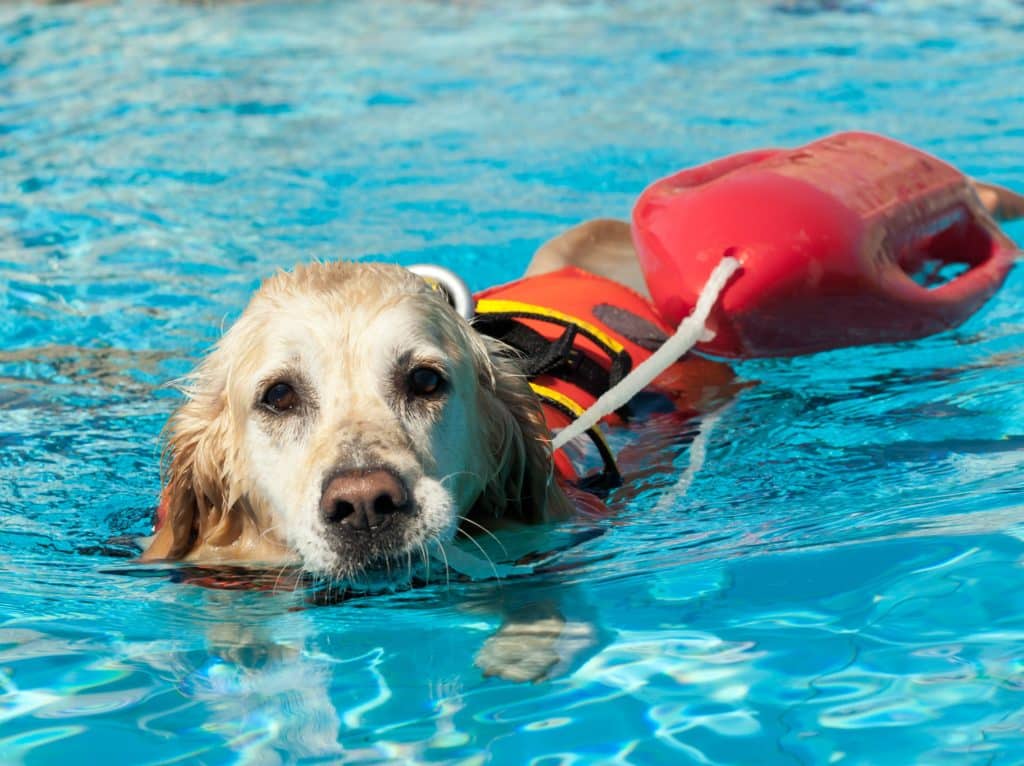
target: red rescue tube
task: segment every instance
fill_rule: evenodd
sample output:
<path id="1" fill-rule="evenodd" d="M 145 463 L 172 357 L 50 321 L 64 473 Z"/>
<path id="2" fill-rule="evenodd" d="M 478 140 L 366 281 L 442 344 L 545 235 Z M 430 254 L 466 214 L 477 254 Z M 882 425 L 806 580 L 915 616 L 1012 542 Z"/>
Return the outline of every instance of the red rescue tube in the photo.
<path id="1" fill-rule="evenodd" d="M 677 173 L 646 188 L 633 210 L 633 240 L 654 302 L 666 320 L 676 325 L 689 313 L 714 266 L 726 252 L 739 258 L 743 268 L 728 286 L 708 320 L 716 338 L 698 348 L 726 357 L 793 355 L 852 345 L 915 339 L 959 325 L 973 313 L 1002 285 L 1018 250 L 983 209 L 967 178 L 953 167 L 910 146 L 870 133 L 841 133 L 796 149 L 748 152 Z M 965 272 L 931 290 L 911 278 L 929 263 L 965 265 Z"/>

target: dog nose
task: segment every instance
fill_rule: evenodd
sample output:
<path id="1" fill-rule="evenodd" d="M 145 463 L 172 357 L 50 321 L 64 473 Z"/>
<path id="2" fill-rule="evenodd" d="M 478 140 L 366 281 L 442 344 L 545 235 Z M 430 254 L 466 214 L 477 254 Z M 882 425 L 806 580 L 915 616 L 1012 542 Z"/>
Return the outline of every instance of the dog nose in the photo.
<path id="1" fill-rule="evenodd" d="M 347 471 L 333 476 L 324 484 L 320 504 L 320 512 L 323 519 L 328 525 L 342 525 L 352 530 L 370 531 L 382 528 L 391 522 L 395 514 L 408 509 L 408 496 L 404 485 L 397 475 L 386 469 Z"/>

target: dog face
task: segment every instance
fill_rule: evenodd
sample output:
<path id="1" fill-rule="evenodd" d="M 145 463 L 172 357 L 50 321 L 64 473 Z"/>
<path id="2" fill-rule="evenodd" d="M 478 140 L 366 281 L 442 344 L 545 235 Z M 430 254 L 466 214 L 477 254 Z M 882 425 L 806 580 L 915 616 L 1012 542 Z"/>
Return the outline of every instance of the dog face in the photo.
<path id="1" fill-rule="evenodd" d="M 373 264 L 333 263 L 304 266 L 266 281 L 238 321 L 191 377 L 187 401 L 169 421 L 169 462 L 164 493 L 167 517 L 143 558 L 296 563 L 313 573 L 342 578 L 406 570 L 435 546 L 451 540 L 469 515 L 475 525 L 503 515 L 534 522 L 565 502 L 550 478 L 549 440 L 537 402 L 513 361 L 494 342 L 477 334 L 424 280 L 399 267 Z"/>

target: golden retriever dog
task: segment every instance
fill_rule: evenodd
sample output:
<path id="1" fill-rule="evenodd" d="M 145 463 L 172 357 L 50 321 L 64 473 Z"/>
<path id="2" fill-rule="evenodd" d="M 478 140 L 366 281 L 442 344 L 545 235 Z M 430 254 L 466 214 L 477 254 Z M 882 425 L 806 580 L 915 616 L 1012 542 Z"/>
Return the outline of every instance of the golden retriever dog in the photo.
<path id="1" fill-rule="evenodd" d="M 507 521 L 533 522 L 566 516 L 569 501 L 552 477 L 549 437 L 540 406 L 515 362 L 496 341 L 476 333 L 425 280 L 396 265 L 337 262 L 306 265 L 270 278 L 187 383 L 187 400 L 170 420 L 164 502 L 166 518 L 142 557 L 210 563 L 255 562 L 271 565 L 294 564 L 311 573 L 332 578 L 393 577 L 434 555 L 461 530 L 480 530 Z"/>

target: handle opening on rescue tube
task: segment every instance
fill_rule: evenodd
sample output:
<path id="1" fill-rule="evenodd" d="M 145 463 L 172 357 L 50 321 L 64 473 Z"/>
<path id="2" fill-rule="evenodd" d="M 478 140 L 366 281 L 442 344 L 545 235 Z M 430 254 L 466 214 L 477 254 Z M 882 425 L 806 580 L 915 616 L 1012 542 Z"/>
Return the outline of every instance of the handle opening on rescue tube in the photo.
<path id="1" fill-rule="evenodd" d="M 897 246 L 894 253 L 897 266 L 918 286 L 931 290 L 945 286 L 986 262 L 995 255 L 999 244 L 991 235 L 980 219 L 973 214 L 962 204 L 948 215 L 937 217 L 928 231 L 917 230 L 917 236 Z"/>

